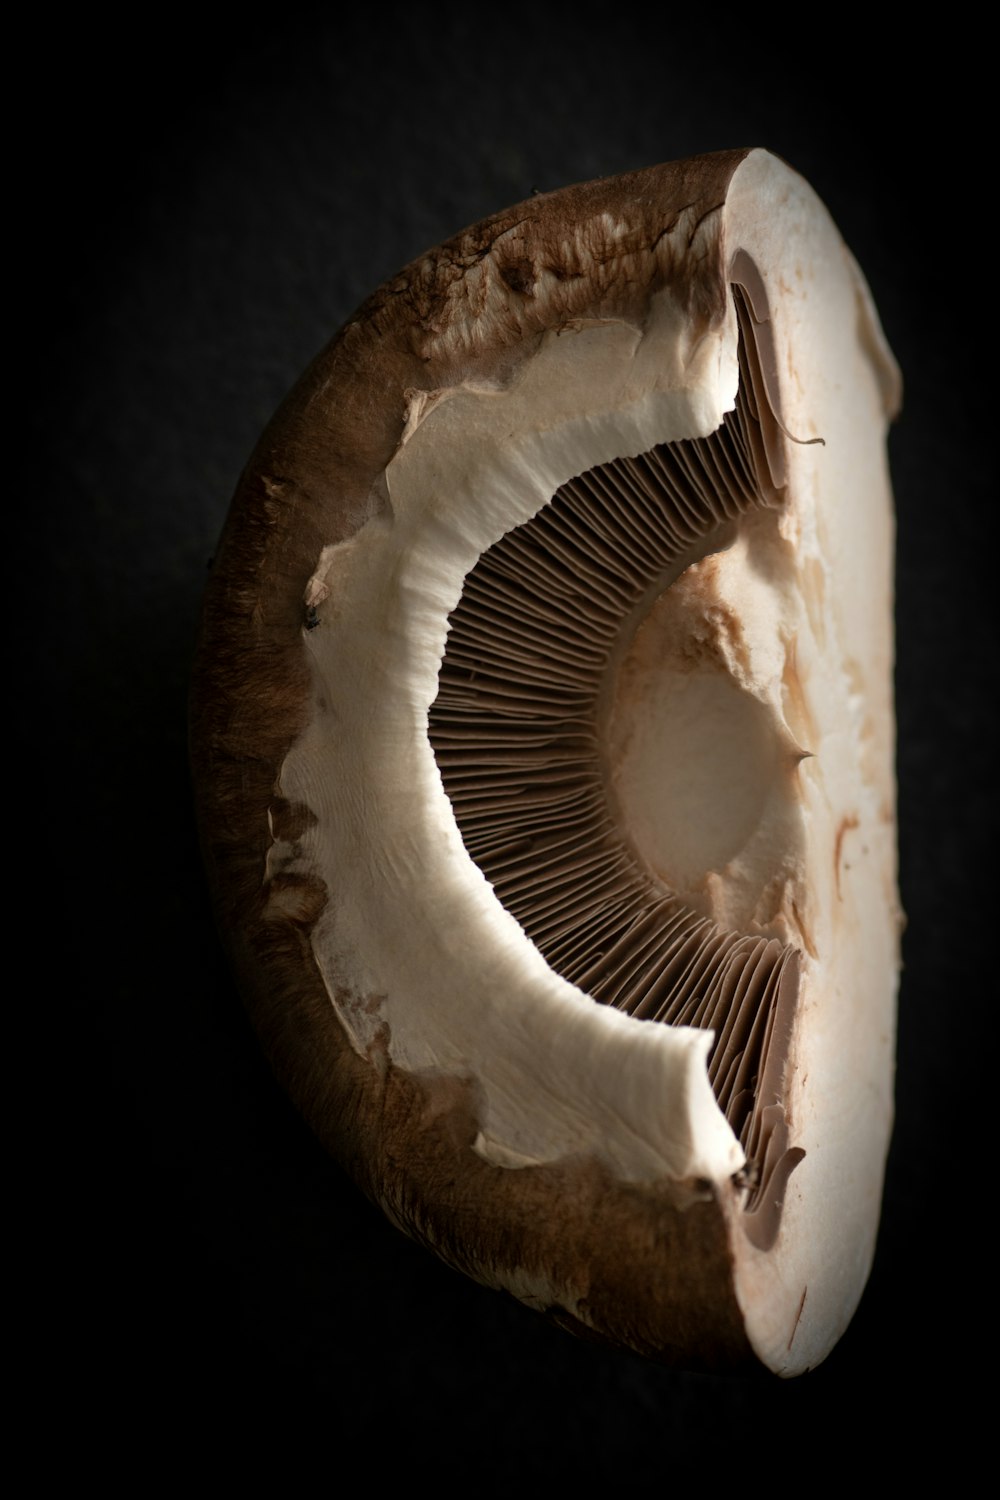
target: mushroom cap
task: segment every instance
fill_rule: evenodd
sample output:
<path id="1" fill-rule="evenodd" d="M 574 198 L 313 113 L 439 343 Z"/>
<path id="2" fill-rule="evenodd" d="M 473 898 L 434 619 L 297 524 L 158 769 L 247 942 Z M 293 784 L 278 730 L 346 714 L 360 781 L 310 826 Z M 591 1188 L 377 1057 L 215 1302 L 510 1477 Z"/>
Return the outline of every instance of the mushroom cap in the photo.
<path id="1" fill-rule="evenodd" d="M 237 488 L 208 589 L 192 699 L 192 755 L 203 843 L 221 926 L 263 1047 L 311 1127 L 393 1222 L 456 1267 L 541 1309 L 570 1330 L 693 1369 L 761 1368 L 791 1375 L 819 1363 L 848 1324 L 870 1269 L 889 1131 L 899 915 L 895 888 L 891 608 L 892 509 L 884 453 L 884 429 L 898 402 L 898 376 L 862 278 L 822 206 L 799 176 L 766 152 L 735 150 L 537 196 L 462 233 L 380 287 L 308 369 L 264 433 Z M 679 533 L 623 600 L 594 659 L 581 775 L 605 792 L 600 854 L 634 883 L 629 931 L 662 929 L 667 912 L 704 961 L 689 997 L 751 995 L 756 1009 L 731 1057 L 745 1104 L 722 1107 L 723 1010 L 643 1020 L 656 975 L 632 1008 L 594 998 L 612 937 L 569 967 L 548 960 L 549 929 L 503 898 L 505 861 L 476 856 L 461 787 L 486 785 L 497 757 L 479 669 L 454 668 L 465 600 L 496 558 L 528 595 L 502 548 L 561 547 L 530 529 L 591 505 L 594 492 L 651 455 L 718 466 L 736 429 L 754 500 L 705 499 L 705 524 Z M 573 620 L 606 592 L 593 578 L 559 617 L 525 615 L 525 647 L 506 651 L 545 698 Z M 529 797 L 540 757 L 530 745 L 512 761 Z M 573 863 L 559 874 L 562 905 L 585 884 Z M 511 599 L 496 606 L 497 637 L 511 638 Z M 502 776 L 499 827 L 511 816 Z"/>

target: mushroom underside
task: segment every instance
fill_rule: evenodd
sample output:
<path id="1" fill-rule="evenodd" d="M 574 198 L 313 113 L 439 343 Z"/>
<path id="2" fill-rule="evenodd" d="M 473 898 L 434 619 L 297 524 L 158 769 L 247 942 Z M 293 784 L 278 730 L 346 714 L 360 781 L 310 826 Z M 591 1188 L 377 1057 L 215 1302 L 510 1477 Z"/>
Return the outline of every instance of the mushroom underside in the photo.
<path id="1" fill-rule="evenodd" d="M 459 235 L 376 293 L 311 368 L 267 431 L 242 480 L 212 576 L 195 690 L 192 740 L 204 844 L 224 926 L 257 1027 L 278 1072 L 321 1138 L 392 1220 L 455 1266 L 576 1328 L 672 1362 L 801 1372 L 823 1358 L 849 1322 L 871 1264 L 889 1125 L 898 940 L 892 763 L 891 502 L 883 443 L 899 380 L 862 279 L 815 195 L 767 152 L 735 152 L 533 199 Z"/>

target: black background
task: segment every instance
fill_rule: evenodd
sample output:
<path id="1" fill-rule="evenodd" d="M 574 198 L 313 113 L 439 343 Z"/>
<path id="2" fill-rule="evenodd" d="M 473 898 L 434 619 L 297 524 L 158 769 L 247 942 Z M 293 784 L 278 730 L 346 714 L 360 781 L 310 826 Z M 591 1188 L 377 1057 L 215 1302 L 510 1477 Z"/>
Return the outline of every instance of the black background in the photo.
<path id="1" fill-rule="evenodd" d="M 16 802 L 46 808 L 42 879 L 25 920 L 44 1032 L 40 1078 L 57 1052 L 70 1064 L 57 1101 L 29 1067 L 27 1083 L 58 1122 L 42 1180 L 56 1228 L 38 1235 L 46 1292 L 32 1303 L 44 1390 L 76 1444 L 112 1472 L 138 1444 L 151 1465 L 208 1460 L 229 1474 L 276 1443 L 290 1469 L 319 1450 L 334 1482 L 348 1453 L 382 1479 L 481 1491 L 759 1474 L 773 1451 L 797 1484 L 851 1470 L 866 1443 L 889 1471 L 901 1447 L 963 1464 L 978 1431 L 965 1366 L 989 1304 L 981 1215 L 989 1167 L 975 1085 L 985 1077 L 988 923 L 982 866 L 993 840 L 992 497 L 986 478 L 987 394 L 979 374 L 992 271 L 978 249 L 973 78 L 947 109 L 939 90 L 955 69 L 944 47 L 926 42 L 905 67 L 828 16 L 822 37 L 722 14 L 640 21 L 630 8 L 547 23 L 531 10 L 389 10 L 343 22 L 288 11 L 216 32 L 201 14 L 164 13 L 135 32 L 82 22 L 59 35 L 57 63 L 40 36 L 31 46 L 39 83 L 26 156 L 19 241 L 29 249 L 27 273 L 9 295 L 31 331 L 21 373 L 29 410 L 17 433 L 16 660 L 30 671 L 16 710 L 27 748 L 14 778 Z M 261 1061 L 215 936 L 196 845 L 186 762 L 186 691 L 206 569 L 236 479 L 265 421 L 307 361 L 384 277 L 465 225 L 539 190 L 712 149 L 757 143 L 780 153 L 814 184 L 864 268 L 905 378 L 905 404 L 890 444 L 898 504 L 898 688 L 902 891 L 909 918 L 901 999 L 896 1127 L 876 1267 L 854 1325 L 822 1368 L 790 1384 L 687 1376 L 576 1343 L 510 1301 L 464 1281 L 390 1229 L 311 1139 Z"/>

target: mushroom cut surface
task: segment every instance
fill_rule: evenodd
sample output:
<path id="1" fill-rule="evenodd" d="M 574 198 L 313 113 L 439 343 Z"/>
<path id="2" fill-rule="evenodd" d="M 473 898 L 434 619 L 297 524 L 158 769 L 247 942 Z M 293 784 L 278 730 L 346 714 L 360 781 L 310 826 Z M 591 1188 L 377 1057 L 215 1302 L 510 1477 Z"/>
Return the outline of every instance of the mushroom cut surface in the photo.
<path id="1" fill-rule="evenodd" d="M 541 1309 L 567 1328 L 679 1365 L 798 1373 L 821 1361 L 850 1321 L 871 1265 L 889 1132 L 899 917 L 895 872 L 891 596 L 893 524 L 884 439 L 900 385 L 863 278 L 818 199 L 793 171 L 766 152 L 737 150 L 533 197 L 421 257 L 372 296 L 308 370 L 262 437 L 233 501 L 207 599 L 194 693 L 193 752 L 205 852 L 225 934 L 262 1044 L 313 1128 L 393 1221 L 456 1267 Z"/>

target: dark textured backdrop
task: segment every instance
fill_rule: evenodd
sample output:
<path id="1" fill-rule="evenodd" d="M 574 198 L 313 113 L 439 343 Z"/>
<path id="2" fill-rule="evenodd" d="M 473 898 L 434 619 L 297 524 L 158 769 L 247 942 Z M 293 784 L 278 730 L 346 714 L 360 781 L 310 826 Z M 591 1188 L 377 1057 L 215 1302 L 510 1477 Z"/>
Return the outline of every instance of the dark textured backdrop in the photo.
<path id="1" fill-rule="evenodd" d="M 217 36 L 199 15 L 166 15 L 133 35 L 80 23 L 40 88 L 37 116 L 54 127 L 33 137 L 22 229 L 31 264 L 10 296 L 31 327 L 20 562 L 18 652 L 42 690 L 17 705 L 31 754 L 51 755 L 45 861 L 71 923 L 37 909 L 47 1050 L 68 1039 L 70 1107 L 54 1147 L 55 1277 L 39 1308 L 36 1347 L 75 1433 L 114 1466 L 131 1431 L 154 1461 L 192 1456 L 201 1432 L 224 1436 L 216 1458 L 231 1468 L 274 1439 L 293 1457 L 318 1438 L 334 1472 L 348 1450 L 378 1474 L 489 1494 L 517 1485 L 677 1480 L 711 1470 L 753 1473 L 775 1441 L 797 1480 L 853 1465 L 856 1445 L 870 1438 L 889 1467 L 899 1443 L 963 1454 L 974 1426 L 957 1372 L 983 1312 L 978 1220 L 984 1161 L 971 1085 L 984 1072 L 986 905 L 977 865 L 995 836 L 989 556 L 984 397 L 974 379 L 986 289 L 959 232 L 968 172 L 961 115 L 944 126 L 925 51 L 905 71 L 830 22 L 821 40 L 749 31 L 715 12 L 704 21 L 639 21 L 630 7 L 560 28 L 528 10 L 389 10 L 343 24 L 285 14 Z M 898 643 L 902 888 L 909 915 L 901 1003 L 897 1123 L 876 1269 L 853 1327 L 822 1369 L 790 1385 L 686 1377 L 578 1344 L 508 1301 L 465 1282 L 390 1230 L 311 1140 L 260 1060 L 214 935 L 193 830 L 185 751 L 185 695 L 203 582 L 230 492 L 260 430 L 300 369 L 383 277 L 475 219 L 539 190 L 704 150 L 766 144 L 812 180 L 865 269 L 906 380 L 905 412 L 890 441 L 899 508 Z"/>

